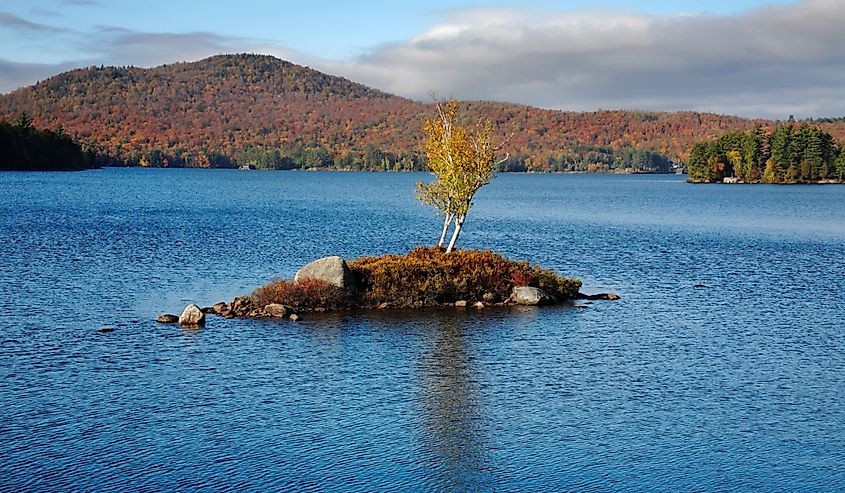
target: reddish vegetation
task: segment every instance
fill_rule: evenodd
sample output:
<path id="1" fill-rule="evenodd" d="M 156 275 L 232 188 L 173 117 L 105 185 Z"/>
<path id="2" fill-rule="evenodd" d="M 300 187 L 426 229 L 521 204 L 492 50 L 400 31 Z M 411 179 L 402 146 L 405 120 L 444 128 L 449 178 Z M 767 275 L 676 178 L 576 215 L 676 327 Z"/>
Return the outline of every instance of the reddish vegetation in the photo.
<path id="1" fill-rule="evenodd" d="M 422 121 L 431 114 L 431 107 L 264 55 L 220 55 L 196 62 L 167 65 L 150 69 L 105 67 L 74 70 L 0 97 L 0 119 L 10 120 L 24 110 L 31 115 L 39 128 L 52 128 L 61 123 L 65 131 L 98 150 L 102 163 L 115 162 L 169 166 L 231 166 L 250 149 L 276 150 L 307 167 L 419 168 Z M 543 110 L 509 103 L 478 102 L 468 104 L 467 117 L 474 120 L 481 115 L 490 117 L 497 126 L 500 140 L 512 134 L 505 150 L 532 170 L 559 169 L 562 156 L 580 160 L 586 169 L 600 170 L 603 153 L 628 149 L 654 150 L 674 159 L 686 160 L 692 143 L 734 130 L 750 130 L 756 122 L 736 117 L 692 112 L 662 113 L 632 111 L 602 111 L 587 113 Z M 845 137 L 845 121 L 838 120 L 820 125 L 840 141 Z"/>
<path id="2" fill-rule="evenodd" d="M 313 279 L 306 279 L 299 283 L 289 280 L 277 279 L 258 289 L 251 296 L 255 306 L 262 307 L 272 303 L 280 303 L 291 307 L 298 311 L 305 311 L 317 308 L 335 309 L 349 306 L 350 301 L 342 290 L 321 280 Z"/>
<path id="3" fill-rule="evenodd" d="M 317 308 L 376 307 L 384 303 L 392 307 L 433 306 L 464 300 L 469 302 L 502 303 L 508 298 L 514 286 L 537 286 L 560 300 L 575 299 L 582 284 L 579 280 L 566 278 L 528 263 L 509 260 L 491 251 L 459 250 L 447 254 L 440 248 L 419 247 L 404 255 L 390 255 L 360 258 L 349 263 L 359 289 L 346 295 L 339 289 L 320 281 L 311 280 L 298 284 L 285 280 L 276 280 L 256 290 L 252 295 L 255 305 L 261 307 L 273 302 L 288 305 L 299 311 Z"/>

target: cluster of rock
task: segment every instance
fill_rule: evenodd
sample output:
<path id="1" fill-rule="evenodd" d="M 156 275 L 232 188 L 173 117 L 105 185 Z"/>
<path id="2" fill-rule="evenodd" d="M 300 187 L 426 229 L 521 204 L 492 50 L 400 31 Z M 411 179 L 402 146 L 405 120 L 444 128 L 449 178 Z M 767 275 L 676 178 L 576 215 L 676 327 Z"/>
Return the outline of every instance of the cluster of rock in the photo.
<path id="1" fill-rule="evenodd" d="M 281 319 L 286 318 L 296 321 L 300 319 L 300 317 L 293 308 L 286 305 L 274 303 L 263 306 L 257 306 L 251 298 L 247 296 L 241 296 L 233 299 L 232 303 L 219 302 L 211 307 L 204 309 L 207 313 L 211 313 L 226 318 L 277 318 Z"/>
<path id="2" fill-rule="evenodd" d="M 292 307 L 275 303 L 259 306 L 248 296 L 234 297 L 231 303 L 219 302 L 210 307 L 201 308 L 194 304 L 188 305 L 180 316 L 165 314 L 159 316 L 156 320 L 161 323 L 178 323 L 183 326 L 196 327 L 205 325 L 205 314 L 212 314 L 226 318 L 263 318 L 286 319 L 297 321 L 301 318 Z M 306 265 L 295 274 L 294 281 L 298 283 L 308 279 L 317 279 L 350 292 L 356 289 L 354 276 L 344 259 L 338 256 L 331 256 L 316 260 Z M 495 303 L 491 294 L 483 295 L 482 299 L 471 303 L 465 300 L 442 304 L 451 306 L 483 308 L 488 305 L 499 306 L 513 305 L 528 306 L 540 306 L 553 305 L 559 302 L 556 298 L 539 288 L 528 286 L 514 286 L 508 299 Z M 614 300 L 619 299 L 619 295 L 603 293 L 595 295 L 579 295 L 580 299 L 601 299 Z M 385 302 L 377 307 L 383 309 L 393 307 L 390 303 Z M 425 306 L 421 301 L 414 306 L 421 307 Z"/>
<path id="3" fill-rule="evenodd" d="M 187 327 L 201 327 L 205 325 L 206 314 L 211 314 L 227 318 L 267 318 L 288 319 L 296 322 L 302 318 L 290 306 L 279 304 L 269 304 L 262 307 L 257 307 L 250 297 L 246 296 L 235 297 L 231 303 L 219 302 L 212 306 L 201 308 L 194 304 L 188 305 L 184 310 L 181 316 L 177 316 L 170 314 L 163 314 L 155 318 L 157 322 L 165 324 L 177 323 Z"/>
<path id="4" fill-rule="evenodd" d="M 180 316 L 178 316 L 171 314 L 165 314 L 159 315 L 156 319 L 157 322 L 165 324 L 178 323 L 183 326 L 194 327 L 200 327 L 205 325 L 205 311 L 195 304 L 190 304 L 185 308 Z"/>

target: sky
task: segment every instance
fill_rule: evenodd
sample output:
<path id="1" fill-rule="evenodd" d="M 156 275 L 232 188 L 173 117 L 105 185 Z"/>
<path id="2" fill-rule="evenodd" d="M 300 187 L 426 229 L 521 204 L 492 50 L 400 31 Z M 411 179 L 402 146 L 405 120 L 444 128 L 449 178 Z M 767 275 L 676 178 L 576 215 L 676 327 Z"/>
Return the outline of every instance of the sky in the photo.
<path id="1" fill-rule="evenodd" d="M 636 109 L 662 111 L 690 110 L 768 118 L 845 117 L 845 0 L 647 0 L 556 0 L 529 2 L 478 0 L 374 1 L 332 1 L 208 0 L 201 2 L 162 0 L 0 0 L 0 92 L 8 92 L 73 68 L 100 65 L 150 67 L 173 62 L 198 60 L 215 54 L 247 52 L 269 54 L 409 98 L 426 101 L 430 92 L 465 100 L 499 100 L 561 110 Z"/>

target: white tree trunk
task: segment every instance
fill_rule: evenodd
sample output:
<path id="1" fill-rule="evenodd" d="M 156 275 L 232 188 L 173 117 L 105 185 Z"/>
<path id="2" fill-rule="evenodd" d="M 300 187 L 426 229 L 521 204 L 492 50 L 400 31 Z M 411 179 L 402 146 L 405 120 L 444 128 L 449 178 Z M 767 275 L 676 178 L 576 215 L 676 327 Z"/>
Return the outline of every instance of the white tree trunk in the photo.
<path id="1" fill-rule="evenodd" d="M 465 215 L 459 215 L 455 217 L 455 228 L 448 246 L 446 250 L 446 254 L 452 252 L 459 236 L 465 219 Z"/>
<path id="2" fill-rule="evenodd" d="M 445 217 L 443 226 L 441 234 L 439 241 L 437 245 L 439 247 L 443 247 L 448 230 L 448 228 L 454 216 L 450 214 L 446 214 Z"/>

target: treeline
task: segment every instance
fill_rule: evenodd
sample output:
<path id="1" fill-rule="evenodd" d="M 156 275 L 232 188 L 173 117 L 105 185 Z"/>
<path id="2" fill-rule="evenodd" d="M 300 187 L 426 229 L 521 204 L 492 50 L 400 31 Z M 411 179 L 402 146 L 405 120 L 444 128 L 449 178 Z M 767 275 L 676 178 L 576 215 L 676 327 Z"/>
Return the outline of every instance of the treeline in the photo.
<path id="1" fill-rule="evenodd" d="M 53 130 L 40 130 L 35 128 L 30 117 L 25 113 L 21 113 L 13 123 L 2 121 L 0 125 L 0 170 L 80 170 L 89 168 L 92 162 L 90 154 L 84 151 L 82 147 L 66 134 L 60 125 Z"/>
<path id="2" fill-rule="evenodd" d="M 220 168 L 231 168 L 247 166 L 262 170 L 289 170 L 293 169 L 371 171 L 422 171 L 426 169 L 424 153 L 417 151 L 410 151 L 398 154 L 385 150 L 374 144 L 368 144 L 361 148 L 353 148 L 339 155 L 335 155 L 324 146 L 316 144 L 283 143 L 277 147 L 249 146 L 231 156 L 208 151 L 197 153 L 179 149 L 174 152 L 153 151 L 144 153 L 138 158 L 123 160 L 98 157 L 97 164 L 103 166 L 191 167 L 193 163 L 199 161 L 204 163 L 203 167 Z M 674 169 L 674 163 L 660 153 L 636 149 L 615 150 L 609 147 L 577 146 L 563 152 L 542 154 L 539 158 L 525 154 L 511 156 L 498 166 L 501 172 L 570 172 L 603 173 L 621 172 L 636 173 L 671 173 Z"/>
<path id="3" fill-rule="evenodd" d="M 845 175 L 845 153 L 830 134 L 813 125 L 805 123 L 800 125 L 790 122 L 772 130 L 759 125 L 747 132 L 731 132 L 715 140 L 696 143 L 691 150 L 688 165 L 690 182 L 709 182 L 740 181 L 748 183 L 813 183 L 825 180 L 842 180 Z"/>
<path id="4" fill-rule="evenodd" d="M 385 151 L 375 144 L 368 144 L 361 149 L 352 148 L 338 156 L 333 154 L 324 146 L 318 144 L 304 145 L 297 143 L 283 143 L 276 147 L 269 147 L 254 145 L 246 147 L 232 157 L 216 153 L 207 152 L 200 157 L 192 156 L 189 152 L 177 150 L 176 154 L 155 151 L 145 154 L 139 159 L 121 163 L 112 161 L 111 165 L 171 167 L 189 167 L 194 160 L 208 160 L 205 167 L 226 168 L 248 166 L 265 170 L 286 170 L 295 169 L 373 171 L 420 171 L 424 169 L 424 158 L 420 152 L 409 152 L 398 154 Z"/>
<path id="5" fill-rule="evenodd" d="M 500 171 L 521 172 L 569 172 L 602 173 L 622 172 L 633 173 L 674 173 L 674 163 L 667 157 L 657 152 L 630 148 L 619 150 L 606 146 L 600 147 L 584 145 L 577 145 L 564 152 L 541 154 L 538 158 L 523 154 L 519 154 L 510 157 L 500 165 Z"/>

